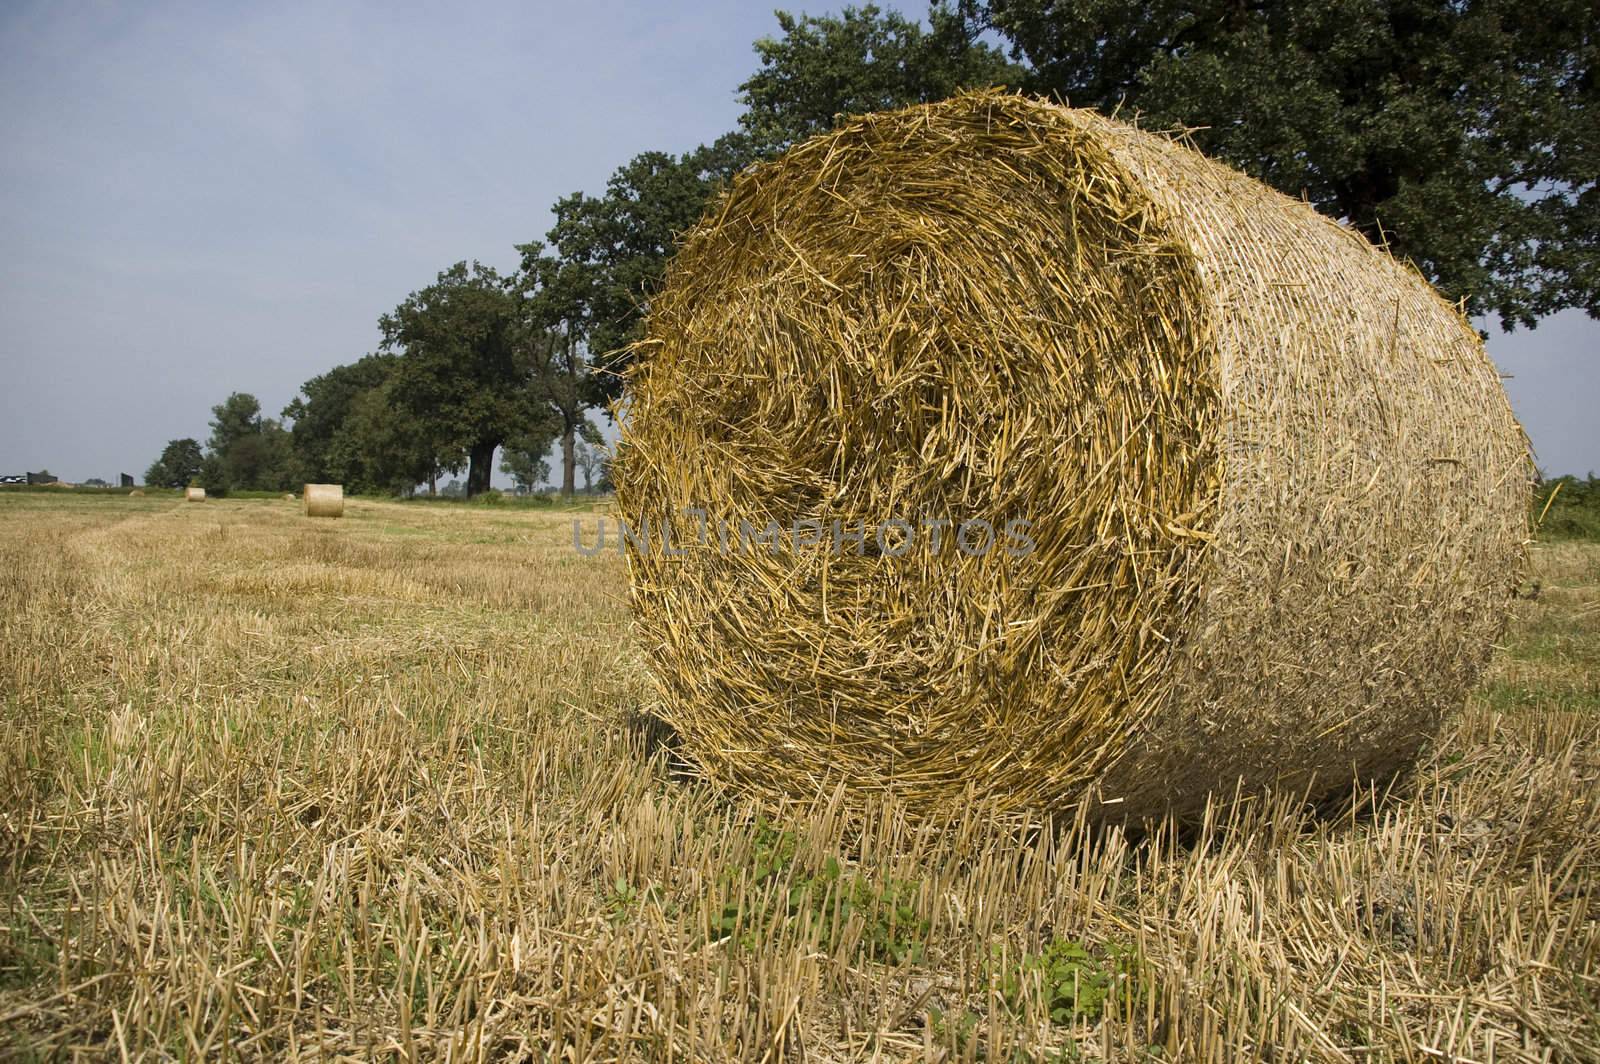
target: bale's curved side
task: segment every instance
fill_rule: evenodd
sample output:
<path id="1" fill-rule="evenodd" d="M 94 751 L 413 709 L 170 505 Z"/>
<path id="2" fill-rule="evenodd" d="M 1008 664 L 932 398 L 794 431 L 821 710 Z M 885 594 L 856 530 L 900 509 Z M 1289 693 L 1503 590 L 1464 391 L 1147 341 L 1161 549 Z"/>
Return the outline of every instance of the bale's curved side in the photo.
<path id="1" fill-rule="evenodd" d="M 344 509 L 344 497 L 342 485 L 334 484 L 305 484 L 302 493 L 304 515 L 311 517 L 338 518 L 342 516 Z"/>
<path id="2" fill-rule="evenodd" d="M 1528 443 L 1476 331 L 1414 271 L 1318 212 L 1184 146 L 1080 111 L 1159 205 L 1178 236 L 1199 257 L 1206 280 L 1208 317 L 1215 323 L 1225 416 L 1223 485 L 1206 598 L 1184 651 L 1171 702 L 1142 722 L 1138 739 L 1102 781 L 1103 794 L 1125 797 L 1134 808 L 1197 809 L 1218 780 L 1317 791 L 1349 786 L 1352 774 L 1382 778 L 1409 764 L 1447 712 L 1461 705 L 1500 630 L 1525 562 L 1532 466 Z"/>
<path id="3" fill-rule="evenodd" d="M 652 345 L 633 384 L 618 496 L 623 515 L 636 528 L 696 507 L 739 530 L 813 522 L 832 531 L 904 520 L 928 531 L 914 553 L 747 550 L 685 544 L 695 533 L 679 526 L 687 557 L 633 550 L 635 612 L 672 722 L 711 772 L 772 794 L 808 793 L 843 778 L 856 794 L 889 788 L 920 804 L 946 800 L 976 780 L 990 792 L 1034 801 L 1081 784 L 1119 752 L 1124 724 L 1160 701 L 1174 643 L 1160 634 L 1191 610 L 1216 478 L 1217 390 L 1195 266 L 1109 152 L 1061 117 L 1047 129 L 975 111 L 948 115 L 943 152 L 907 140 L 904 114 L 864 119 L 843 136 L 811 142 L 737 183 L 717 221 L 689 237 L 652 312 Z M 958 528 L 980 521 L 995 529 L 1030 520 L 1036 549 L 1024 556 L 962 554 Z M 1005 150 L 1013 164 L 987 181 L 969 180 L 984 154 Z"/>
<path id="4" fill-rule="evenodd" d="M 194 487 L 188 487 L 185 492 L 185 500 L 188 502 L 204 502 L 206 499 L 206 493 L 204 488 Z"/>
<path id="5" fill-rule="evenodd" d="M 635 540 L 628 549 L 636 622 L 670 721 L 709 774 L 773 796 L 804 796 L 844 780 L 855 798 L 887 788 L 925 809 L 977 792 L 1002 804 L 1055 805 L 1093 785 L 1123 813 L 1192 808 L 1216 785 L 1325 782 L 1398 765 L 1461 694 L 1495 629 L 1521 546 L 1527 447 L 1473 333 L 1418 279 L 1312 212 L 1179 146 L 1100 117 L 1014 97 L 983 94 L 855 120 L 745 175 L 684 243 L 652 308 L 618 457 L 618 510 L 633 528 L 671 526 L 675 553 Z M 885 541 L 857 556 L 795 541 L 779 550 L 739 550 L 742 528 L 971 521 L 1031 520 L 1032 552 L 968 557 L 949 542 L 899 554 Z"/>

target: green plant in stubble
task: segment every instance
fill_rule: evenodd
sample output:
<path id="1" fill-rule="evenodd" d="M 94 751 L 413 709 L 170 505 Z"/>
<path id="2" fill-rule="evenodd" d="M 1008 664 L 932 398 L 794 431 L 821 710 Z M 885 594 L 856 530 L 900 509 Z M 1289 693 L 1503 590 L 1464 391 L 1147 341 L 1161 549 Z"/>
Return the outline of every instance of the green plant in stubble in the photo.
<path id="1" fill-rule="evenodd" d="M 7 913 L 6 927 L 0 931 L 0 990 L 23 990 L 48 977 L 56 970 L 59 963 L 59 946 L 23 919 L 23 913 Z"/>
<path id="2" fill-rule="evenodd" d="M 653 884 L 640 888 L 633 885 L 624 877 L 618 877 L 613 883 L 603 902 L 603 913 L 613 924 L 625 921 L 646 904 L 661 906 L 663 898 L 661 889 Z"/>
<path id="3" fill-rule="evenodd" d="M 947 1016 L 941 1008 L 930 1007 L 927 1014 L 929 1026 L 938 1040 L 950 1042 L 958 1052 L 964 1051 L 974 1038 L 978 1028 L 982 1021 L 982 1016 L 974 1010 L 964 1009 L 958 1013 Z"/>
<path id="4" fill-rule="evenodd" d="M 729 866 L 720 879 L 726 886 L 747 883 L 745 894 L 724 904 L 714 923 L 716 936 L 738 936 L 739 945 L 753 949 L 780 924 L 794 920 L 805 930 L 821 927 L 820 941 L 830 949 L 836 947 L 851 918 L 859 918 L 862 927 L 858 949 L 869 960 L 897 964 L 921 960 L 930 924 L 915 908 L 918 884 L 889 877 L 878 883 L 860 875 L 846 874 L 837 857 L 829 856 L 814 874 L 791 875 L 800 844 L 799 836 L 759 819 L 753 839 L 747 880 L 744 866 Z M 749 905 L 750 894 L 772 886 L 788 875 L 788 890 L 771 890 L 758 895 L 772 900 Z"/>
<path id="5" fill-rule="evenodd" d="M 1052 939 L 1041 952 L 1025 956 L 1020 965 L 1001 974 L 997 982 L 1002 997 L 1012 1010 L 1020 1010 L 1029 987 L 1039 984 L 1052 1024 L 1067 1025 L 1081 1019 L 1093 1022 L 1103 1015 L 1108 1003 L 1114 999 L 1127 1005 L 1148 991 L 1140 977 L 1142 967 L 1137 950 L 1113 942 L 1096 953 L 1078 941 Z"/>
<path id="6" fill-rule="evenodd" d="M 999 966 L 999 946 L 995 947 L 994 985 L 1007 1012 L 1018 1018 L 1024 1013 L 1030 988 L 1037 986 L 1053 1026 L 1066 1027 L 1081 1021 L 1095 1023 L 1104 1016 L 1109 1003 L 1115 1001 L 1127 1006 L 1148 996 L 1152 991 L 1137 950 L 1114 942 L 1094 951 L 1079 941 L 1051 939 L 1040 952 L 1025 955 L 1014 967 Z M 983 1015 L 967 1007 L 948 1015 L 938 1008 L 928 1009 L 928 1022 L 935 1036 L 961 1053 L 974 1043 Z M 1080 1060 L 1077 1044 L 1071 1043 L 1062 1048 L 1040 1054 L 1019 1047 L 1011 1057 L 1012 1062 Z M 984 1058 L 981 1046 L 977 1056 Z"/>

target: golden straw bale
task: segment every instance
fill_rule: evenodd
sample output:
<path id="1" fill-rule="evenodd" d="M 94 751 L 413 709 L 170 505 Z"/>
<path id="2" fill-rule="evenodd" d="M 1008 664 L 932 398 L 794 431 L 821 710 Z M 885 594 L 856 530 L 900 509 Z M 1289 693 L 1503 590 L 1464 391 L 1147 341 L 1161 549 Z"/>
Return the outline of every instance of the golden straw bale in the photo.
<path id="1" fill-rule="evenodd" d="M 128 495 L 131 497 L 145 497 L 145 492 L 141 489 L 136 488 L 129 491 Z"/>
<path id="2" fill-rule="evenodd" d="M 1413 271 L 1315 211 L 1170 139 L 1088 112 L 997 93 L 973 93 L 933 105 L 861 117 L 741 175 L 679 248 L 636 353 L 617 471 L 618 516 L 627 524 L 632 607 L 666 718 L 708 776 L 770 798 L 806 798 L 844 782 L 852 804 L 888 790 L 924 813 L 975 798 L 1003 807 L 1060 808 L 1087 800 L 1094 815 L 1196 814 L 1210 794 L 1277 786 L 1321 795 L 1403 769 L 1475 681 L 1523 569 L 1532 465 L 1527 442 L 1475 330 Z"/>
<path id="3" fill-rule="evenodd" d="M 341 484 L 308 484 L 304 485 L 302 494 L 304 515 L 313 517 L 340 518 L 344 510 L 344 496 Z"/>
<path id="4" fill-rule="evenodd" d="M 198 487 L 188 487 L 185 492 L 185 500 L 188 502 L 204 502 L 206 499 L 206 493 L 204 488 Z"/>

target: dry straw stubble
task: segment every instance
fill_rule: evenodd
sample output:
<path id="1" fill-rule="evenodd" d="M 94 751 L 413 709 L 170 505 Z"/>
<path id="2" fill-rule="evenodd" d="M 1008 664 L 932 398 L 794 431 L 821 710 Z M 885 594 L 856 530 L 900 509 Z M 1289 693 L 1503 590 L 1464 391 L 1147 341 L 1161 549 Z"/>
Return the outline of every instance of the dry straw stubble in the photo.
<path id="1" fill-rule="evenodd" d="M 337 518 L 342 517 L 344 510 L 344 497 L 342 485 L 334 484 L 308 484 L 303 487 L 303 511 L 306 516 L 315 517 Z"/>
<path id="2" fill-rule="evenodd" d="M 857 119 L 743 175 L 682 244 L 639 347 L 617 476 L 620 515 L 634 527 L 671 525 L 682 556 L 631 544 L 632 606 L 667 718 L 709 775 L 773 798 L 805 797 L 844 783 L 856 801 L 889 790 L 925 812 L 976 796 L 1004 806 L 1052 807 L 1085 798 L 1114 815 L 1195 814 L 1212 791 L 1271 786 L 1329 792 L 1403 768 L 1464 696 L 1499 629 L 1525 554 L 1529 448 L 1475 332 L 1421 278 L 1350 231 L 1179 143 L 1097 115 L 1014 96 L 985 93 Z M 715 535 L 698 540 L 686 507 L 717 521 L 868 528 L 866 547 L 723 550 Z M 875 548 L 870 530 L 893 518 L 931 528 L 1030 521 L 1032 553 L 966 556 L 926 534 L 903 555 Z"/>
<path id="3" fill-rule="evenodd" d="M 613 590 L 625 574 L 615 554 L 572 565 L 570 513 L 363 503 L 374 518 L 320 535 L 266 500 L 236 499 L 201 521 L 175 522 L 158 507 L 120 508 L 87 496 L 0 493 L 0 836 L 7 932 L 0 936 L 0 1059 L 230 1057 L 254 1059 L 497 1058 L 879 1061 L 1065 1060 L 1324 1061 L 1599 1061 L 1600 930 L 1592 885 L 1600 880 L 1600 544 L 1556 544 L 1535 549 L 1542 596 L 1526 601 L 1482 698 L 1446 728 L 1409 794 L 1354 822 L 1309 819 L 1289 801 L 1258 803 L 1181 846 L 1166 835 L 1032 831 L 974 816 L 910 826 L 886 809 L 858 828 L 828 807 L 793 811 L 776 823 L 802 841 L 788 872 L 770 873 L 771 839 L 749 806 L 682 779 L 639 733 L 632 709 L 648 696 Z M 1102 1019 L 1052 1025 L 1046 985 L 1009 1004 L 995 988 L 1054 936 L 1088 945 L 1127 944 L 1153 969 L 1130 1002 L 1109 998 Z M 792 915 L 786 901 L 833 854 L 849 879 L 911 884 L 922 960 L 872 960 L 869 904 L 818 922 Z M 734 936 L 711 934 L 732 906 L 752 919 Z"/>

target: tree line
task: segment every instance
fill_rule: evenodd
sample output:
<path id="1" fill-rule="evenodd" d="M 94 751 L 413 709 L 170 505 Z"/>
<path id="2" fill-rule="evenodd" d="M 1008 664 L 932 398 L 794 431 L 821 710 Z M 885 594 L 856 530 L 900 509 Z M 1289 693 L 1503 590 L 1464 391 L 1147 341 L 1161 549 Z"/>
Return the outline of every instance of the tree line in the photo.
<path id="1" fill-rule="evenodd" d="M 1591 0 L 1548 0 L 1534 17 L 1509 0 L 940 0 L 919 21 L 869 5 L 817 17 L 776 13 L 779 34 L 754 42 L 759 69 L 738 88 L 743 109 L 736 130 L 681 154 L 647 151 L 617 168 L 600 194 L 575 193 L 557 201 L 546 238 L 516 245 L 521 265 L 508 276 L 478 263 L 457 262 L 380 318 L 380 350 L 306 381 L 279 420 L 263 417 L 253 397 L 235 394 L 217 408 L 206 450 L 193 439 L 171 442 L 146 480 L 274 489 L 306 480 L 342 482 L 352 491 L 405 493 L 465 468 L 467 495 L 487 489 L 496 452 L 520 486 L 544 480 L 543 455 L 559 440 L 561 491 L 572 493 L 580 467 L 592 476 L 602 463 L 593 415 L 620 396 L 632 347 L 676 241 L 734 175 L 855 113 L 941 99 L 964 89 L 1004 86 L 1139 119 L 1146 128 L 1183 128 L 1201 149 L 1345 222 L 1410 262 L 1471 315 L 1495 315 L 1509 329 L 1573 307 L 1600 318 L 1600 88 L 1596 74 L 1596 8 Z"/>

